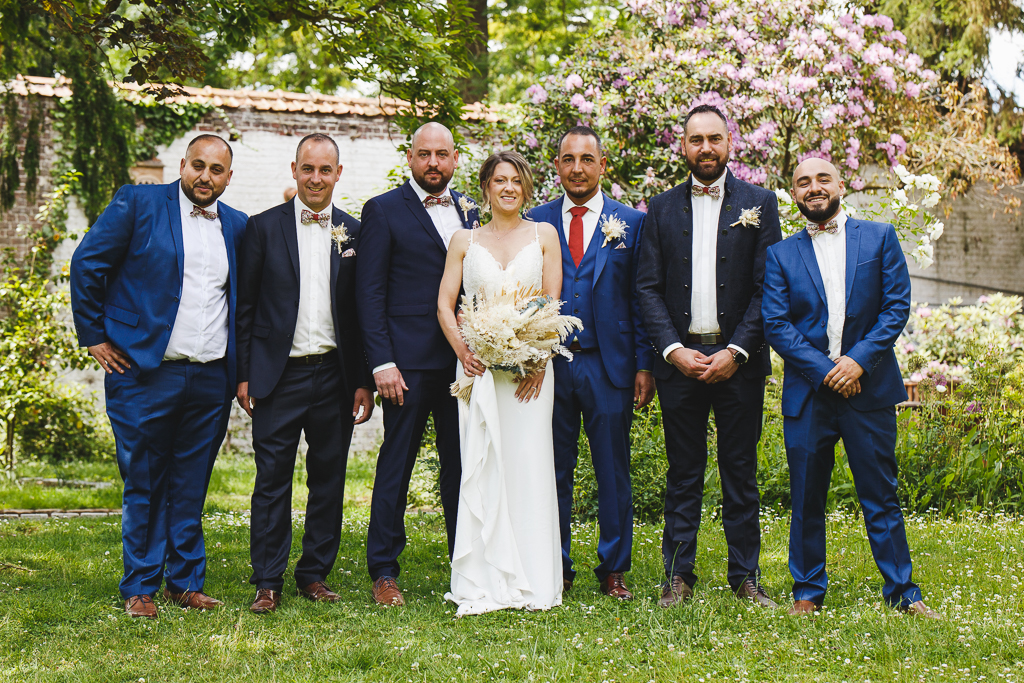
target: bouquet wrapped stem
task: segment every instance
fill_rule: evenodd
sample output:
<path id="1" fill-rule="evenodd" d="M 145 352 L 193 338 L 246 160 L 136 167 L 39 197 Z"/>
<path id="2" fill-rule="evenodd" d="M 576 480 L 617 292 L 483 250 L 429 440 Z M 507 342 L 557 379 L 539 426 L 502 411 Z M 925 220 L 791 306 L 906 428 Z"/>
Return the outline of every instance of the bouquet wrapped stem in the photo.
<path id="1" fill-rule="evenodd" d="M 503 289 L 490 295 L 479 294 L 462 296 L 462 321 L 459 328 L 464 340 L 477 358 L 489 369 L 509 372 L 519 379 L 544 370 L 549 360 L 557 354 L 572 360 L 572 354 L 561 343 L 575 330 L 582 330 L 582 323 L 579 318 L 560 314 L 562 302 L 533 287 L 521 287 L 514 290 Z M 451 385 L 451 394 L 469 404 L 474 377 L 463 376 Z"/>

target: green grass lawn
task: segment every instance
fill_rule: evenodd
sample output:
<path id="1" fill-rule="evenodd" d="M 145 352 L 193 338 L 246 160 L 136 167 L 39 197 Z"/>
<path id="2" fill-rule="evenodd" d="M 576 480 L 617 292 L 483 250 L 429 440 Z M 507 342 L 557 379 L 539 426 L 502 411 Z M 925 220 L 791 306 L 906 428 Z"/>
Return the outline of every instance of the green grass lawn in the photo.
<path id="1" fill-rule="evenodd" d="M 453 606 L 443 601 L 449 578 L 442 522 L 436 513 L 409 514 L 410 543 L 402 557 L 407 608 L 381 609 L 372 604 L 365 567 L 365 538 L 373 464 L 366 456 L 350 461 L 345 522 L 340 554 L 329 582 L 344 598 L 338 605 L 315 605 L 295 597 L 289 575 L 282 610 L 259 618 L 246 611 L 254 592 L 249 584 L 247 505 L 254 470 L 244 457 L 222 457 L 215 472 L 205 525 L 209 560 L 207 592 L 227 602 L 226 608 L 212 613 L 186 612 L 159 601 L 159 621 L 128 619 L 116 592 L 121 570 L 119 518 L 0 522 L 0 681 L 427 681 L 890 681 L 1024 681 L 1024 519 L 1004 516 L 955 520 L 916 516 L 908 524 L 917 578 L 929 603 L 947 616 L 941 624 L 902 616 L 880 605 L 881 582 L 871 558 L 861 520 L 843 512 L 829 517 L 831 588 L 822 614 L 792 619 L 782 610 L 764 610 L 735 599 L 727 589 L 724 534 L 710 510 L 701 535 L 698 571 L 701 576 L 693 602 L 670 611 L 657 608 L 661 526 L 637 525 L 630 584 L 638 598 L 627 604 L 602 597 L 590 569 L 596 561 L 596 528 L 590 524 L 576 527 L 574 552 L 583 570 L 563 606 L 546 613 L 504 612 L 455 620 Z M 764 513 L 762 562 L 767 590 L 779 603 L 787 603 L 790 580 L 786 565 L 789 516 Z M 303 474 L 296 477 L 296 508 L 304 504 Z M 298 557 L 301 522 L 297 517 L 292 562 Z"/>

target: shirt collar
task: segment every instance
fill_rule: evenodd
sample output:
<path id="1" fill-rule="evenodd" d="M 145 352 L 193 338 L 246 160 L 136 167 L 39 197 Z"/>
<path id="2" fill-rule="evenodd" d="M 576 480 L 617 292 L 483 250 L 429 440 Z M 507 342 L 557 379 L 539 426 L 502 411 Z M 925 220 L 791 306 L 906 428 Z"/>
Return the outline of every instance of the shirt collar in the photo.
<path id="1" fill-rule="evenodd" d="M 591 211 L 600 215 L 603 211 L 604 199 L 603 192 L 599 191 L 594 196 L 581 206 L 584 206 Z M 563 194 L 562 211 L 563 214 L 568 214 L 573 207 L 577 206 L 568 196 L 567 194 Z"/>
<path id="2" fill-rule="evenodd" d="M 421 202 L 428 196 L 442 197 L 445 196 L 451 196 L 450 187 L 447 186 L 442 192 L 436 195 L 432 195 L 420 186 L 418 184 L 412 177 L 409 180 L 411 186 Z"/>
<path id="3" fill-rule="evenodd" d="M 333 217 L 333 203 L 328 205 L 327 207 L 320 212 L 315 211 L 307 206 L 302 202 L 297 194 L 293 199 L 296 218 L 297 220 L 301 220 L 301 214 L 302 210 L 308 210 L 313 213 L 321 213 L 326 212 Z"/>
<path id="4" fill-rule="evenodd" d="M 179 204 L 186 213 L 191 213 L 192 209 L 187 207 L 192 207 L 197 206 L 194 202 L 185 195 L 181 184 L 179 181 Z M 207 211 L 211 211 L 219 215 L 218 206 L 219 201 L 215 200 L 211 205 L 202 208 Z"/>
<path id="5" fill-rule="evenodd" d="M 728 174 L 728 169 L 725 169 L 719 178 L 709 185 L 706 185 L 691 173 L 691 178 L 694 185 L 710 187 L 718 187 L 724 191 L 725 180 Z"/>

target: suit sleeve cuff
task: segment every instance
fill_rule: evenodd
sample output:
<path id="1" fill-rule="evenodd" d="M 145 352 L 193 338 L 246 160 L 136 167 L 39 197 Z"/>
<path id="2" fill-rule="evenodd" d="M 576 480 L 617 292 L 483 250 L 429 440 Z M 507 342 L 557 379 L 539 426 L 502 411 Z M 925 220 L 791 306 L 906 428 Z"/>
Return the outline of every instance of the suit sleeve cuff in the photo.
<path id="1" fill-rule="evenodd" d="M 384 370 L 385 370 L 397 367 L 397 366 L 394 362 L 390 362 L 378 366 L 373 369 L 371 374 L 375 374 Z"/>
<path id="2" fill-rule="evenodd" d="M 676 342 L 666 347 L 662 353 L 664 359 L 668 362 L 668 357 L 671 352 L 679 348 L 683 348 L 683 344 Z"/>
<path id="3" fill-rule="evenodd" d="M 731 349 L 735 349 L 737 352 L 742 354 L 744 358 L 749 360 L 749 354 L 741 347 L 735 344 L 730 344 L 727 348 Z"/>

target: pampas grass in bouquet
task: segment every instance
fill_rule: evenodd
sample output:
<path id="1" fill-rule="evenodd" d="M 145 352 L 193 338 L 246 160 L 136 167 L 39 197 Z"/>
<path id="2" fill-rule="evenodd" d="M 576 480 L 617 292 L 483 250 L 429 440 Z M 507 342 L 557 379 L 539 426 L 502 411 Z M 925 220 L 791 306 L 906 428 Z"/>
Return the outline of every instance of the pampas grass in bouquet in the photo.
<path id="1" fill-rule="evenodd" d="M 482 363 L 490 369 L 508 372 L 519 379 L 544 369 L 551 358 L 558 353 L 572 361 L 572 354 L 561 344 L 572 331 L 584 329 L 580 318 L 560 314 L 562 302 L 533 287 L 522 287 L 511 291 L 505 289 L 490 295 L 479 294 L 462 296 L 462 319 L 460 331 L 469 348 Z M 463 376 L 451 385 L 451 394 L 469 404 L 474 377 Z"/>

